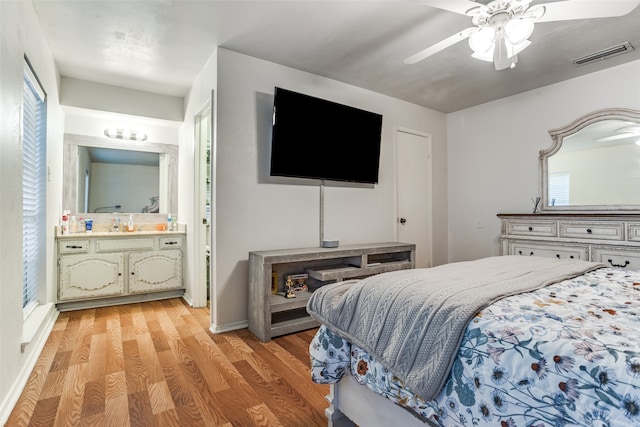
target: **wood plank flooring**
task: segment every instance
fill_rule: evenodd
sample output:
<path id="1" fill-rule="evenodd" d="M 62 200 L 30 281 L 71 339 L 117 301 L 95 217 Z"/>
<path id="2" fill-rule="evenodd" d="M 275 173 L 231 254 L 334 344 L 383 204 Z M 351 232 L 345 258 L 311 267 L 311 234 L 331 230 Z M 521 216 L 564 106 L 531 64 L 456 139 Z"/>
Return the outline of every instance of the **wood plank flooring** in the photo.
<path id="1" fill-rule="evenodd" d="M 166 300 L 61 313 L 21 396 L 8 421 L 7 426 L 108 426 L 127 427 L 150 426 L 166 427 L 175 426 L 277 426 L 290 427 L 327 426 L 324 410 L 328 405 L 324 397 L 328 392 L 328 386 L 315 384 L 310 379 L 308 346 L 316 330 L 306 331 L 277 338 L 264 344 L 246 330 L 214 335 L 209 332 L 209 310 L 191 308 L 181 299 Z"/>

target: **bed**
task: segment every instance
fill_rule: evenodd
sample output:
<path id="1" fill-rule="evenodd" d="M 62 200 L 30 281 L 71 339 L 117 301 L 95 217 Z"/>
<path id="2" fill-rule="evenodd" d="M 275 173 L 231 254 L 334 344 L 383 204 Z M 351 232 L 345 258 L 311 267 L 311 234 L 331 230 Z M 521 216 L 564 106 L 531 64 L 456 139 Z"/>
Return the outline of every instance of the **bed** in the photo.
<path id="1" fill-rule="evenodd" d="M 310 345 L 313 382 L 331 384 L 327 414 L 330 426 L 354 423 L 363 426 L 410 425 L 457 426 L 623 426 L 640 425 L 640 272 L 608 268 L 599 264 L 575 260 L 560 260 L 535 257 L 506 256 L 453 264 L 428 269 L 389 273 L 322 287 L 314 293 L 307 307 L 310 314 L 322 323 Z M 436 297 L 422 295 L 425 288 Z"/>

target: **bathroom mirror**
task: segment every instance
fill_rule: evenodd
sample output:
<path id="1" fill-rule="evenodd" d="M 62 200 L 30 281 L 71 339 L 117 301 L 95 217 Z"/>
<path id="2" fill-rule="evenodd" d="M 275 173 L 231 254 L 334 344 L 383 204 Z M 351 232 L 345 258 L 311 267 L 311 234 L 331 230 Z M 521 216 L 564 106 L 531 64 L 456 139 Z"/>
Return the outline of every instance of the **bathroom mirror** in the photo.
<path id="1" fill-rule="evenodd" d="M 553 142 L 549 149 L 540 151 L 540 192 L 542 199 L 541 210 L 551 212 L 625 212 L 640 209 L 640 111 L 625 109 L 604 109 L 582 116 L 565 127 L 548 131 Z"/>
<path id="2" fill-rule="evenodd" d="M 64 143 L 64 193 L 63 197 L 64 209 L 69 209 L 73 213 L 111 213 L 116 212 L 124 214 L 157 213 L 168 213 L 177 212 L 177 170 L 178 146 L 151 142 L 116 140 L 107 138 L 69 134 L 65 134 Z"/>

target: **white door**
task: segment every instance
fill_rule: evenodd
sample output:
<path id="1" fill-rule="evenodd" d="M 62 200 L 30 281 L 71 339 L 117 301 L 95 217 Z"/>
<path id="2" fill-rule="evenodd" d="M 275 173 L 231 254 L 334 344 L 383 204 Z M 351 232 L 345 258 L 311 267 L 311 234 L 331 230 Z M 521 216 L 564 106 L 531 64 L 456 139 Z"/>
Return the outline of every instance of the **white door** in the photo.
<path id="1" fill-rule="evenodd" d="M 431 196 L 432 192 L 431 171 L 431 139 L 430 135 L 414 131 L 397 128 L 396 133 L 397 204 L 397 241 L 416 244 L 416 255 L 415 264 L 416 268 L 430 267 L 432 265 L 431 250 Z"/>

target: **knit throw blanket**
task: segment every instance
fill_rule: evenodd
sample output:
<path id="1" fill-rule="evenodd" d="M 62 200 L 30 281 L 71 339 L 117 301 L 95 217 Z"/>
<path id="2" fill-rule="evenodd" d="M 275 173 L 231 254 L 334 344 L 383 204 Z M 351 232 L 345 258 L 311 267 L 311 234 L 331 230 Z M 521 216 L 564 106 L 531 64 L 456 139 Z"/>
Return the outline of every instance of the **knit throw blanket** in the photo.
<path id="1" fill-rule="evenodd" d="M 553 283 L 578 276 L 604 265 L 578 260 L 561 260 L 541 257 L 501 256 L 466 262 L 453 263 L 432 268 L 399 271 L 381 274 L 356 281 L 352 280 L 324 286 L 314 292 L 307 305 L 310 315 L 326 325 L 334 333 L 364 349 L 404 383 L 406 387 L 426 400 L 433 400 L 445 383 L 462 339 L 466 326 L 478 312 L 493 302 L 508 296 L 541 288 Z"/>

